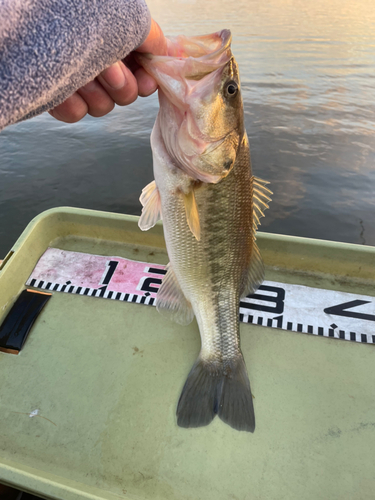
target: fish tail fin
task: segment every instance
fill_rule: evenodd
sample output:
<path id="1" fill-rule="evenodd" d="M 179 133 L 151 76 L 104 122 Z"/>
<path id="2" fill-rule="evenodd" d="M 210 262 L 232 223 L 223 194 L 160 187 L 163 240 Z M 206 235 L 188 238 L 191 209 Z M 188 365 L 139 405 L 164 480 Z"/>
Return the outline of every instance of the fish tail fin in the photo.
<path id="1" fill-rule="evenodd" d="M 189 373 L 180 397 L 177 408 L 177 422 L 180 427 L 198 427 L 207 425 L 212 421 L 216 414 L 226 423 L 235 429 L 254 432 L 255 426 L 255 418 L 251 390 L 244 359 L 241 354 L 227 362 L 213 363 L 200 358 L 196 362 Z"/>
<path id="2" fill-rule="evenodd" d="M 241 353 L 239 356 L 232 360 L 224 370 L 223 384 L 220 403 L 218 411 L 218 416 L 226 423 L 238 430 L 242 430 L 250 432 L 254 432 L 255 428 L 255 417 L 253 403 L 253 398 L 251 390 L 245 362 Z"/>
<path id="3" fill-rule="evenodd" d="M 200 358 L 199 357 L 191 369 L 184 386 L 177 407 L 177 422 L 180 427 L 198 427 L 208 425 L 213 419 L 217 412 L 215 407 L 218 397 L 218 384 L 221 379 L 215 373 L 211 364 Z"/>

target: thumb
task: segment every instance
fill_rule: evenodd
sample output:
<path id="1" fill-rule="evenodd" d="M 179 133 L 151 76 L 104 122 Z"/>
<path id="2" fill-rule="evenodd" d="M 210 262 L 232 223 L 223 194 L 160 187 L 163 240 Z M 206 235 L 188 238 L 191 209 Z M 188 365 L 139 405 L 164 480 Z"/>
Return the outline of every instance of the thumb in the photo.
<path id="1" fill-rule="evenodd" d="M 152 19 L 150 31 L 145 41 L 135 50 L 143 53 L 151 53 L 155 55 L 167 55 L 167 40 L 164 35 L 159 25 Z"/>

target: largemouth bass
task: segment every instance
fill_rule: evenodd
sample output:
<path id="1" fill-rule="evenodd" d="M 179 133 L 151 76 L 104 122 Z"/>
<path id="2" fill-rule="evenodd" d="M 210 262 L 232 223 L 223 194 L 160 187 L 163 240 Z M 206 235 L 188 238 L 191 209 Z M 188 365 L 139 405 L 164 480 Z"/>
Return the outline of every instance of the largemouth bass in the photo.
<path id="1" fill-rule="evenodd" d="M 265 186 L 267 182 L 252 177 L 249 144 L 244 125 L 244 116 L 238 67 L 231 51 L 231 35 L 228 29 L 214 34 L 198 37 L 178 37 L 168 41 L 168 56 L 140 55 L 139 62 L 158 81 L 160 109 L 151 136 L 155 180 L 143 189 L 140 199 L 143 206 L 139 227 L 146 231 L 162 218 L 166 244 L 170 261 L 166 275 L 158 292 L 156 306 L 160 313 L 181 324 L 189 324 L 196 315 L 201 337 L 201 349 L 197 360 L 189 373 L 177 406 L 177 424 L 182 427 L 196 427 L 209 424 L 216 415 L 235 429 L 253 432 L 255 428 L 253 400 L 244 359 L 240 347 L 239 322 L 239 299 L 254 292 L 263 280 L 264 268 L 255 239 L 255 232 L 271 193 Z"/>

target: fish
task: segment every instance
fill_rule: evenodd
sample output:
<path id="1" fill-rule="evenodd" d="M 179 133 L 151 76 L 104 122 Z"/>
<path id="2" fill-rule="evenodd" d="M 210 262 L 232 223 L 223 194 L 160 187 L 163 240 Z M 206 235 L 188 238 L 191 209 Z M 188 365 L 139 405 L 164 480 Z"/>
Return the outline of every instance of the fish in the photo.
<path id="1" fill-rule="evenodd" d="M 246 366 L 240 345 L 239 316 L 240 299 L 255 292 L 264 279 L 264 266 L 256 241 L 256 230 L 273 193 L 267 188 L 268 182 L 252 176 L 249 143 L 244 124 L 244 114 L 238 65 L 231 51 L 231 32 L 225 29 L 212 34 L 192 37 L 180 36 L 168 39 L 168 53 L 164 57 L 145 54 L 137 56 L 139 64 L 158 82 L 159 111 L 151 134 L 154 180 L 143 189 L 140 200 L 143 207 L 139 222 L 140 230 L 148 230 L 161 220 L 169 259 L 167 272 L 157 293 L 156 308 L 164 316 L 182 325 L 188 325 L 196 316 L 201 338 L 201 349 L 183 387 L 176 409 L 178 427 L 193 428 L 208 425 L 216 416 L 236 430 L 254 432 L 255 422 L 253 398 Z"/>

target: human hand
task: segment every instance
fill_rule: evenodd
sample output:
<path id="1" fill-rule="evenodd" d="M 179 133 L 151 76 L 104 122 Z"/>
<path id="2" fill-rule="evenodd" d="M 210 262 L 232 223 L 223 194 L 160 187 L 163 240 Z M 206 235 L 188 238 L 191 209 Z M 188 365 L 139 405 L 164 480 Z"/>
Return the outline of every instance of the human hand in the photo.
<path id="1" fill-rule="evenodd" d="M 79 89 L 71 96 L 61 104 L 48 112 L 56 119 L 68 123 L 74 123 L 80 120 L 87 114 L 96 117 L 104 116 L 114 109 L 115 104 L 122 106 L 130 104 L 136 100 L 138 96 L 147 97 L 157 90 L 157 82 L 136 63 L 132 51 L 124 61 L 119 61 L 107 68 L 92 81 Z M 152 20 L 149 34 L 144 42 L 135 52 L 147 52 L 157 55 L 163 55 L 167 53 L 167 42 L 162 30 L 156 22 Z"/>

